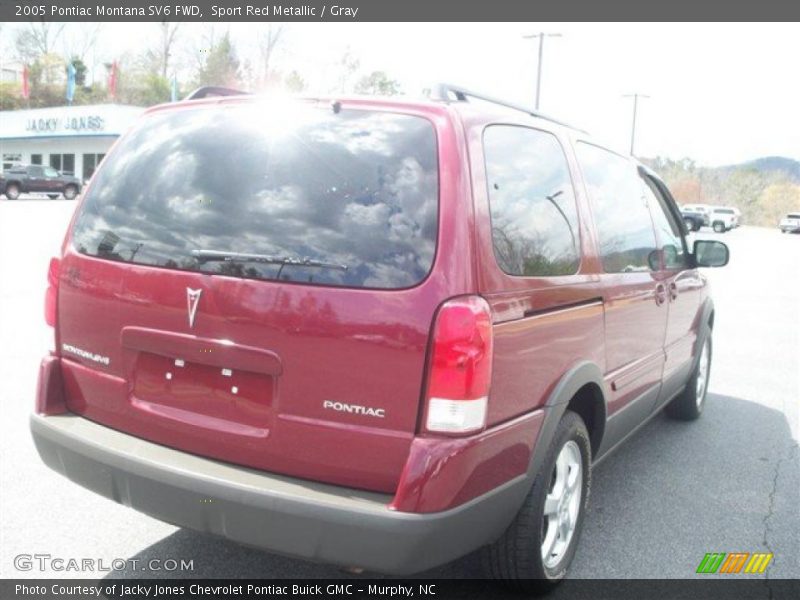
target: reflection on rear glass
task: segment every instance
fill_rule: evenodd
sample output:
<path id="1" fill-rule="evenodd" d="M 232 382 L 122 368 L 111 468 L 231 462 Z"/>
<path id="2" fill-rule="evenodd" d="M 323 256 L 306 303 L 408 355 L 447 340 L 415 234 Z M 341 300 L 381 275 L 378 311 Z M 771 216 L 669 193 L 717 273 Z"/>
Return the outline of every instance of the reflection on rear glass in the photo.
<path id="1" fill-rule="evenodd" d="M 117 261 L 238 276 L 355 287 L 400 288 L 417 284 L 429 272 L 435 251 L 438 211 L 438 179 L 435 135 L 431 123 L 422 118 L 381 112 L 325 109 L 299 106 L 274 110 L 254 104 L 223 108 L 197 108 L 153 114 L 121 142 L 99 170 L 74 229 L 73 243 L 80 252 Z M 227 253 L 289 257 L 287 262 L 232 260 L 198 261 L 196 251 L 206 249 Z M 347 269 L 315 268 L 314 263 L 347 265 Z"/>

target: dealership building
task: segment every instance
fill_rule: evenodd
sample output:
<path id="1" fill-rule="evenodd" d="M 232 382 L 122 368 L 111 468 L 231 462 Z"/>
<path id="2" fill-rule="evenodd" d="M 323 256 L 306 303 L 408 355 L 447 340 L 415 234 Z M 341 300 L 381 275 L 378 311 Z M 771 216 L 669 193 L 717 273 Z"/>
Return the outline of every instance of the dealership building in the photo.
<path id="1" fill-rule="evenodd" d="M 48 165 L 67 173 L 71 173 L 85 181 L 89 179 L 97 166 L 116 139 L 128 128 L 145 109 L 138 107 L 110 104 L 97 105 L 70 106 L 0 112 L 0 152 L 3 170 L 18 164 L 37 164 Z"/>

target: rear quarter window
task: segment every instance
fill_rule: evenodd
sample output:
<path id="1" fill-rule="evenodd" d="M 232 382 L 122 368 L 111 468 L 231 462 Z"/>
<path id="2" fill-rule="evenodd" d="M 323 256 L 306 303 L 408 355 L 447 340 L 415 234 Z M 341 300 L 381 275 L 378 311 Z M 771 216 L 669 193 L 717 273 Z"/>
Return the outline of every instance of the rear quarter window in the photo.
<path id="1" fill-rule="evenodd" d="M 576 274 L 580 262 L 580 244 L 578 219 L 574 191 L 564 151 L 555 136 L 546 132 L 519 126 L 493 125 L 486 128 L 483 138 L 494 253 L 499 266 L 508 274 L 519 276 L 555 276 Z"/>
<path id="2" fill-rule="evenodd" d="M 254 104 L 172 110 L 152 114 L 121 141 L 97 172 L 73 231 L 73 244 L 79 252 L 101 258 L 159 267 L 324 285 L 392 289 L 414 286 L 426 277 L 433 263 L 438 225 L 438 167 L 435 130 L 428 120 L 414 116 L 377 111 L 318 108 L 305 104 L 276 110 Z M 249 259 L 205 260 L 198 258 L 199 251 L 245 254 L 280 259 L 276 262 Z"/>

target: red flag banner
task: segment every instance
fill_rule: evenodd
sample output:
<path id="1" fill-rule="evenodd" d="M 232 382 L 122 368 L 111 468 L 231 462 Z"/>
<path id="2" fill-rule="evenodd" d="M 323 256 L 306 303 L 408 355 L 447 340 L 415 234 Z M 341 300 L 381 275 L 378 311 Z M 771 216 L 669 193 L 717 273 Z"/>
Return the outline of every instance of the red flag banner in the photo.
<path id="1" fill-rule="evenodd" d="M 114 61 L 111 66 L 109 74 L 108 83 L 108 88 L 111 99 L 116 99 L 117 86 L 118 78 L 118 66 L 116 61 Z"/>
<path id="2" fill-rule="evenodd" d="M 28 67 L 26 64 L 23 69 L 22 76 L 22 97 L 27 100 L 30 96 L 29 79 L 29 72 Z"/>

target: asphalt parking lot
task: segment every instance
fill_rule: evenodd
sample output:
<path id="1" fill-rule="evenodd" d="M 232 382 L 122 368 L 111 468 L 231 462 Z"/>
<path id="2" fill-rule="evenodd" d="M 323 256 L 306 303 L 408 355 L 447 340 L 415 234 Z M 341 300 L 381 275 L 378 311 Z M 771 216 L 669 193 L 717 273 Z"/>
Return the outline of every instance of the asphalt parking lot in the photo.
<path id="1" fill-rule="evenodd" d="M 800 429 L 800 235 L 781 235 L 778 230 L 744 227 L 723 235 L 698 234 L 722 239 L 731 246 L 731 265 L 710 273 L 717 305 L 712 376 L 706 414 L 696 423 L 675 422 L 659 415 L 595 470 L 590 507 L 571 577 L 580 578 L 685 578 L 695 576 L 695 569 L 706 552 L 774 552 L 774 560 L 766 575 L 772 578 L 800 578 L 800 453 L 797 442 Z M 0 397 L 4 413 L 0 426 L 0 577 L 98 577 L 107 573 L 15 569 L 15 555 L 45 553 L 55 557 L 103 559 L 108 564 L 118 558 L 192 559 L 194 569 L 182 575 L 194 577 L 352 577 L 338 569 L 247 549 L 225 541 L 167 525 L 96 496 L 53 473 L 40 463 L 28 431 L 27 417 L 32 407 L 39 360 L 50 344 L 51 331 L 44 325 L 42 306 L 48 260 L 58 250 L 75 202 L 60 200 L 0 201 Z M 477 561 L 472 556 L 423 575 L 462 578 L 479 576 Z M 115 575 L 140 578 L 170 574 L 162 572 L 127 570 Z"/>

